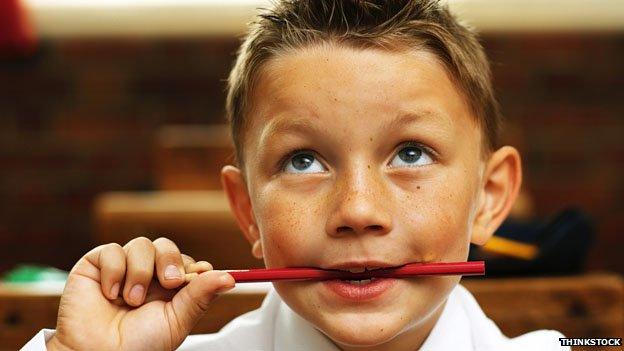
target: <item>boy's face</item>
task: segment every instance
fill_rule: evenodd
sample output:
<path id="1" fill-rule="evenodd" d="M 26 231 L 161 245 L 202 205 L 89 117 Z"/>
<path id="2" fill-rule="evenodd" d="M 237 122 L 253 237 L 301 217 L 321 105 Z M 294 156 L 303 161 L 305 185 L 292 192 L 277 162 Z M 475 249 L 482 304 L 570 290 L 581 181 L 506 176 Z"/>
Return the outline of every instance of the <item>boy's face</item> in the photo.
<path id="1" fill-rule="evenodd" d="M 487 164 L 482 156 L 482 135 L 469 106 L 444 69 L 434 56 L 425 52 L 412 53 L 354 49 L 331 45 L 296 50 L 274 59 L 265 65 L 256 87 L 245 136 L 246 191 L 239 189 L 234 210 L 248 238 L 260 248 L 267 267 L 311 266 L 325 268 L 352 268 L 394 266 L 412 262 L 443 262 L 466 261 L 473 232 L 487 197 L 483 193 Z M 280 295 L 289 306 L 344 348 L 350 345 L 377 345 L 388 342 L 400 342 L 400 335 L 422 340 L 436 321 L 446 298 L 461 277 L 447 276 L 389 280 L 358 286 L 343 282 L 280 282 L 274 284 Z"/>

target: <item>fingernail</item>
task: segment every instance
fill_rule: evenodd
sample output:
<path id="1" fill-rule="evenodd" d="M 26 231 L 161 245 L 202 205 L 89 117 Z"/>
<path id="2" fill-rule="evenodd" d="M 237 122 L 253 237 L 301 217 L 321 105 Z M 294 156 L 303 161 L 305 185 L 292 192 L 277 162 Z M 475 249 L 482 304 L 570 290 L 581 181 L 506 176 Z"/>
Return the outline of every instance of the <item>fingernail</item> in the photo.
<path id="1" fill-rule="evenodd" d="M 170 280 L 177 279 L 181 278 L 181 274 L 178 268 L 174 265 L 168 265 L 165 269 L 164 273 L 164 277 L 166 280 Z"/>
<path id="2" fill-rule="evenodd" d="M 119 283 L 115 283 L 111 288 L 110 293 L 112 299 L 116 299 L 118 295 L 120 287 L 120 285 Z"/>
<path id="3" fill-rule="evenodd" d="M 233 278 L 230 274 L 226 273 L 223 273 L 219 278 L 220 283 L 224 285 L 234 285 L 235 282 Z"/>
<path id="4" fill-rule="evenodd" d="M 232 276 L 226 273 L 224 273 L 218 278 L 220 283 L 223 285 L 221 288 L 217 289 L 216 293 L 221 293 L 230 290 L 235 287 L 235 282 Z"/>
<path id="5" fill-rule="evenodd" d="M 143 298 L 144 292 L 144 287 L 139 284 L 135 284 L 131 289 L 129 294 L 129 298 L 132 302 L 136 304 L 140 304 Z"/>

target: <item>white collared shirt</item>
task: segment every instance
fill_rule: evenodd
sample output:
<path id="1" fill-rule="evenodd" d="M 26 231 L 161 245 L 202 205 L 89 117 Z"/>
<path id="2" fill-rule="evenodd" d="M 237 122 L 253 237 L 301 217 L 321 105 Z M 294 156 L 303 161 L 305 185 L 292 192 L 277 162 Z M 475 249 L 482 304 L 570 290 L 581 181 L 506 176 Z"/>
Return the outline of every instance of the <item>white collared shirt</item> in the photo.
<path id="1" fill-rule="evenodd" d="M 231 321 L 217 333 L 202 335 L 190 335 L 177 350 L 186 351 L 250 351 L 254 350 L 267 351 L 340 351 L 337 347 L 322 333 L 288 307 L 281 299 L 275 290 L 271 289 L 259 309 L 247 313 Z M 486 317 L 474 298 L 463 286 L 458 285 L 451 293 L 439 319 L 419 351 L 445 350 L 468 351 L 570 350 L 570 347 L 560 346 L 559 338 L 564 337 L 561 333 L 551 330 L 534 331 L 514 338 L 507 338 L 490 319 Z M 23 347 L 22 351 L 46 351 L 45 342 L 54 334 L 53 330 L 43 329 Z"/>

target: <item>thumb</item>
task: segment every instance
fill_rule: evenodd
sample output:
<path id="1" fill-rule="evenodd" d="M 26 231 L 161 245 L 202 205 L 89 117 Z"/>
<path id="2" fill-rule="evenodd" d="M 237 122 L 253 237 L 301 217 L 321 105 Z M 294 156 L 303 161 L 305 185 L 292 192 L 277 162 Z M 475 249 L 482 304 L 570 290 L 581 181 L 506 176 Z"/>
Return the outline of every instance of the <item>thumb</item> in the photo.
<path id="1" fill-rule="evenodd" d="M 197 322 L 207 310 L 211 301 L 215 299 L 218 294 L 229 290 L 233 288 L 235 284 L 234 278 L 230 274 L 220 271 L 207 271 L 200 274 L 196 277 L 176 294 L 171 301 L 171 307 L 177 323 L 170 328 L 177 328 L 182 340 L 186 337 Z"/>

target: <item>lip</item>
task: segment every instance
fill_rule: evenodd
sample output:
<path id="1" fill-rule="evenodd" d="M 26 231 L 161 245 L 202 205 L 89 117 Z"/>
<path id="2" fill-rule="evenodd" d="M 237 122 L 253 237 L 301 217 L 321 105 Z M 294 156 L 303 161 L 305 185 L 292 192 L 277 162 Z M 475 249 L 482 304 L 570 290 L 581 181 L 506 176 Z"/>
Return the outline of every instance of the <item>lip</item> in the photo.
<path id="1" fill-rule="evenodd" d="M 381 268 L 393 268 L 398 267 L 405 264 L 390 263 L 380 260 L 353 260 L 334 264 L 327 266 L 320 266 L 324 269 L 345 270 L 356 268 L 372 268 L 376 269 Z"/>
<path id="2" fill-rule="evenodd" d="M 343 299 L 353 302 L 360 302 L 369 301 L 381 298 L 398 282 L 398 279 L 390 278 L 380 278 L 373 280 L 368 284 L 355 285 L 343 280 L 328 280 L 321 282 L 324 287 Z"/>
<path id="3" fill-rule="evenodd" d="M 366 284 L 355 285 L 343 280 L 328 280 L 321 282 L 322 286 L 327 290 L 331 291 L 332 295 L 337 296 L 342 299 L 351 302 L 367 302 L 376 300 L 381 298 L 398 283 L 398 279 L 392 278 L 377 278 Z M 358 260 L 350 260 L 321 267 L 324 269 L 339 270 L 359 269 L 364 268 L 368 270 L 386 268 L 396 268 L 405 264 L 373 259 Z"/>

